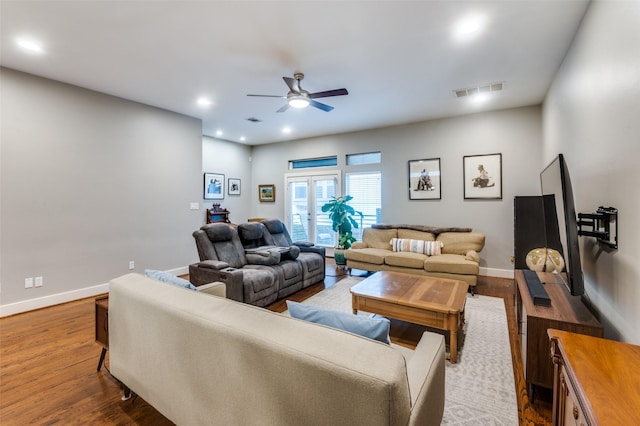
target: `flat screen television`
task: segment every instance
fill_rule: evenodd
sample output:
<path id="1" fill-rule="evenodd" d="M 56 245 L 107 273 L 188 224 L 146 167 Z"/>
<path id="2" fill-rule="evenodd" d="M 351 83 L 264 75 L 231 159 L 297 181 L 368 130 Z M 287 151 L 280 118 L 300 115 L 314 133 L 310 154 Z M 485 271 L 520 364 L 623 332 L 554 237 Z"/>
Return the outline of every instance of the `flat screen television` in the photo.
<path id="1" fill-rule="evenodd" d="M 560 274 L 570 293 L 575 296 L 580 296 L 584 294 L 584 283 L 579 249 L 577 216 L 575 210 L 572 186 L 567 165 L 563 155 L 559 154 L 540 174 L 545 216 L 546 248 L 554 248 L 562 254 L 565 264 L 565 272 Z"/>

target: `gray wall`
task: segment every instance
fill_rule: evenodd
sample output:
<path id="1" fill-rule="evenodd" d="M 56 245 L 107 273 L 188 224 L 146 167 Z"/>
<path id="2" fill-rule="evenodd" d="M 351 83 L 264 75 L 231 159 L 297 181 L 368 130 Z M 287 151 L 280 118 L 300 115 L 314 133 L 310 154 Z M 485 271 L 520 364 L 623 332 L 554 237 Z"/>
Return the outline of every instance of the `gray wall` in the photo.
<path id="1" fill-rule="evenodd" d="M 252 147 L 205 136 L 202 140 L 202 156 L 203 172 L 225 174 L 224 200 L 203 200 L 204 209 L 210 208 L 215 201 L 230 212 L 229 218 L 232 223 L 242 223 L 248 220 L 251 207 L 252 186 L 251 175 L 251 157 Z M 241 195 L 228 195 L 228 178 L 241 179 Z M 206 212 L 202 212 L 203 224 L 206 219 Z"/>
<path id="2" fill-rule="evenodd" d="M 198 259 L 191 233 L 202 221 L 201 211 L 190 211 L 190 203 L 202 200 L 202 136 L 200 120 L 3 68 L 1 72 L 2 95 L 1 162 L 1 214 L 0 307 L 3 315 L 18 311 L 93 295 L 105 290 L 108 279 L 128 272 L 128 262 L 134 259 L 137 272 L 147 268 L 166 270 L 181 268 Z M 44 277 L 44 287 L 25 289 L 25 277 Z"/>
<path id="3" fill-rule="evenodd" d="M 640 344 L 640 235 L 640 197 L 638 167 L 640 163 L 640 54 L 640 2 L 606 2 L 596 1 L 591 4 L 573 44 L 558 73 L 545 101 L 543 119 L 544 130 L 543 163 L 549 162 L 559 152 L 566 156 L 571 176 L 577 212 L 593 212 L 599 206 L 613 206 L 619 208 L 619 250 L 609 253 L 600 249 L 593 238 L 581 237 L 581 253 L 587 294 L 597 310 L 602 313 L 606 336 Z"/>
<path id="4" fill-rule="evenodd" d="M 509 275 L 514 268 L 509 259 L 513 252 L 513 196 L 518 195 L 539 195 L 539 187 L 541 132 L 541 111 L 539 107 L 520 108 L 430 121 L 409 125 L 254 147 L 252 167 L 253 185 L 275 183 L 277 188 L 276 203 L 258 203 L 256 188 L 252 196 L 252 215 L 262 217 L 284 217 L 284 174 L 288 172 L 288 160 L 338 154 L 338 168 L 345 172 L 365 169 L 345 166 L 345 154 L 382 151 L 382 164 L 374 168 L 381 170 L 383 175 L 383 221 L 387 223 L 412 223 L 439 226 L 466 226 L 487 234 L 487 242 L 482 254 L 482 266 L 489 275 Z M 502 153 L 503 171 L 503 199 L 499 201 L 463 200 L 463 177 L 462 173 L 463 155 Z M 408 199 L 408 160 L 441 158 L 442 186 L 442 201 L 418 201 Z"/>

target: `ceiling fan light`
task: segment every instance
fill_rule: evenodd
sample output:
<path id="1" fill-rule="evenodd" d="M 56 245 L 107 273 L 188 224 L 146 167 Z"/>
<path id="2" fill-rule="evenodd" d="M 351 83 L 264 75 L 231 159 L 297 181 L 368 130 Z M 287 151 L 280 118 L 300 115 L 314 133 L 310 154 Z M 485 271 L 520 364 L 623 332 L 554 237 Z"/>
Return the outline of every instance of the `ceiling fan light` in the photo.
<path id="1" fill-rule="evenodd" d="M 293 96 L 288 99 L 288 102 L 291 107 L 298 108 L 304 108 L 308 106 L 309 105 L 309 101 L 306 97 L 302 96 Z"/>

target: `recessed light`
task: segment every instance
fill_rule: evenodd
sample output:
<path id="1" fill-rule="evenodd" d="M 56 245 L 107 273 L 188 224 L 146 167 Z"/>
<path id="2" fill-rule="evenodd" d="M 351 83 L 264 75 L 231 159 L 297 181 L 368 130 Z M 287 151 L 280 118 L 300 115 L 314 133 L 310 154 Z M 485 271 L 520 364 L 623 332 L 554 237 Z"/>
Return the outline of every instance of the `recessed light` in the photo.
<path id="1" fill-rule="evenodd" d="M 217 130 L 216 132 L 216 136 L 220 137 L 221 136 L 223 135 L 223 131 L 221 130 Z"/>
<path id="2" fill-rule="evenodd" d="M 197 99 L 197 104 L 203 107 L 208 107 L 212 105 L 212 103 L 209 99 L 202 97 Z"/>
<path id="3" fill-rule="evenodd" d="M 470 97 L 470 100 L 474 102 L 476 104 L 480 104 L 485 102 L 488 101 L 489 97 L 490 96 L 486 93 L 481 93 L 483 92 L 479 93 L 478 93 Z"/>
<path id="4" fill-rule="evenodd" d="M 244 136 L 242 136 L 238 139 L 243 142 L 247 140 L 246 139 Z"/>
<path id="5" fill-rule="evenodd" d="M 286 134 L 290 134 L 292 130 L 290 127 L 285 127 L 282 129 L 282 133 Z"/>
<path id="6" fill-rule="evenodd" d="M 474 16 L 469 16 L 462 19 L 457 22 L 454 27 L 454 37 L 458 40 L 462 41 L 467 40 L 474 37 L 483 29 L 485 22 L 484 16 L 478 15 L 472 15 Z"/>
<path id="7" fill-rule="evenodd" d="M 17 44 L 22 48 L 30 52 L 37 53 L 41 53 L 43 52 L 42 45 L 38 42 L 31 39 L 21 38 L 20 38 L 16 40 Z"/>

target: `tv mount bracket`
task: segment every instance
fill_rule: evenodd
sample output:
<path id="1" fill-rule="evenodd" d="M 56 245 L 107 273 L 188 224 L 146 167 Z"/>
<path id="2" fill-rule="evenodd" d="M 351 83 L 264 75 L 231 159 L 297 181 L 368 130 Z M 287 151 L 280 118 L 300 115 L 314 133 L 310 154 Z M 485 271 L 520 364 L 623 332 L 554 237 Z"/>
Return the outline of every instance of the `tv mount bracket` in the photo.
<path id="1" fill-rule="evenodd" d="M 618 227 L 617 222 L 618 212 L 617 208 L 600 206 L 595 213 L 578 213 L 578 235 L 583 236 L 588 236 L 597 238 L 599 242 L 613 249 L 618 249 Z M 588 228 L 583 230 L 583 226 Z"/>

